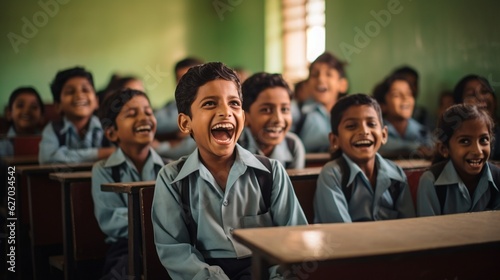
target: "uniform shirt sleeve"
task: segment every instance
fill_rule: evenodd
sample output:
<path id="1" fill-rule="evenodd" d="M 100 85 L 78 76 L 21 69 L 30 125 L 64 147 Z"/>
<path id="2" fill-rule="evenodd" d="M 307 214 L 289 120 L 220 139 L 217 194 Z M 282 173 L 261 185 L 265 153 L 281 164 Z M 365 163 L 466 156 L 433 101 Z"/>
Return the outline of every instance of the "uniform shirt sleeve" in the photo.
<path id="1" fill-rule="evenodd" d="M 183 156 L 191 154 L 195 150 L 196 146 L 195 140 L 188 136 L 188 137 L 183 138 L 179 144 L 173 147 L 171 146 L 169 142 L 165 141 L 166 142 L 161 142 L 159 146 L 154 150 L 163 157 L 175 160 Z"/>
<path id="2" fill-rule="evenodd" d="M 296 196 L 290 179 L 285 169 L 282 164 L 275 160 L 272 161 L 273 177 L 273 187 L 271 197 L 272 200 L 271 205 L 271 211 L 274 225 L 283 226 L 306 225 L 308 224 L 304 213 Z"/>
<path id="3" fill-rule="evenodd" d="M 43 130 L 39 148 L 39 161 L 41 164 L 50 163 L 69 163 L 90 162 L 94 161 L 98 159 L 98 148 L 70 149 L 67 145 L 59 146 L 59 140 L 53 128 L 51 123 L 48 123 Z"/>
<path id="4" fill-rule="evenodd" d="M 295 142 L 294 149 L 295 150 L 291 151 L 291 152 L 293 156 L 293 160 L 291 163 L 288 168 L 291 169 L 301 169 L 305 168 L 305 149 L 304 145 L 298 136 L 292 133 L 287 133 L 287 137 L 291 138 Z"/>
<path id="5" fill-rule="evenodd" d="M 177 123 L 177 119 L 178 113 L 175 101 L 171 101 L 161 108 L 155 111 L 154 115 L 157 120 L 157 133 L 161 134 L 164 133 L 173 133 L 179 131 L 179 128 Z"/>
<path id="6" fill-rule="evenodd" d="M 349 213 L 349 207 L 345 197 L 341 188 L 342 175 L 340 174 L 335 162 L 328 162 L 322 169 L 318 177 L 316 190 L 314 198 L 314 211 L 315 215 L 314 220 L 317 223 L 328 223 L 353 222 Z"/>
<path id="7" fill-rule="evenodd" d="M 409 185 L 407 179 L 406 175 L 403 170 L 399 167 L 398 168 L 401 174 L 401 176 L 403 176 L 405 180 L 401 184 L 401 191 L 397 200 L 395 203 L 395 209 L 398 213 L 398 218 L 411 218 L 416 216 L 415 209 L 412 198 Z"/>
<path id="8" fill-rule="evenodd" d="M 114 182 L 111 175 L 111 169 L 103 167 L 105 159 L 94 164 L 92 171 L 92 195 L 94 203 L 94 212 L 99 225 L 101 229 L 108 237 L 107 241 L 115 241 L 119 238 L 128 238 L 128 208 L 124 195 L 112 192 L 105 192 L 101 191 L 101 184 Z"/>
<path id="9" fill-rule="evenodd" d="M 435 180 L 434 176 L 431 171 L 426 171 L 421 175 L 417 192 L 417 216 L 430 216 L 441 215 L 441 209 L 439 201 L 437 194 L 435 190 Z"/>

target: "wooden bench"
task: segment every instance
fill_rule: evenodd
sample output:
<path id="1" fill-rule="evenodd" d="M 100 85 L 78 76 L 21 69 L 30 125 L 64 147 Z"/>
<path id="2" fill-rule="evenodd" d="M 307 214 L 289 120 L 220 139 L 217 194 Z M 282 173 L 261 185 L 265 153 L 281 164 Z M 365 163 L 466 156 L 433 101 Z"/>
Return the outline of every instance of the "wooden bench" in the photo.
<path id="1" fill-rule="evenodd" d="M 268 279 L 267 269 L 270 265 L 279 264 L 286 279 L 355 279 L 496 279 L 498 274 L 498 260 L 500 256 L 500 211 L 472 213 L 360 223 L 312 225 L 308 226 L 240 229 L 234 231 L 234 238 L 252 250 L 252 279 Z"/>
<path id="2" fill-rule="evenodd" d="M 102 267 L 108 246 L 104 241 L 106 237 L 100 229 L 94 214 L 94 207 L 91 189 L 91 177 L 92 175 L 90 171 L 80 171 L 82 172 L 60 173 L 52 173 L 48 176 L 53 180 L 59 182 L 61 186 L 62 207 L 63 241 L 63 250 L 62 269 L 65 279 L 98 279 L 102 272 Z"/>
<path id="3" fill-rule="evenodd" d="M 331 156 L 330 153 L 306 153 L 305 158 L 305 166 L 306 168 L 311 167 L 320 167 L 324 166 L 327 162 L 331 160 Z"/>
<path id="4" fill-rule="evenodd" d="M 34 277 L 36 279 L 45 279 L 49 278 L 49 256 L 62 253 L 62 209 L 61 190 L 58 182 L 49 179 L 49 173 L 58 172 L 71 172 L 91 169 L 93 163 L 82 163 L 78 164 L 63 164 L 29 165 L 16 167 L 16 182 L 18 182 L 16 193 L 17 211 L 16 216 L 21 218 L 19 224 L 21 232 L 29 232 L 29 239 L 19 238 L 20 243 L 18 249 L 20 253 L 20 259 L 29 257 L 25 255 L 26 248 L 30 248 L 31 257 Z"/>

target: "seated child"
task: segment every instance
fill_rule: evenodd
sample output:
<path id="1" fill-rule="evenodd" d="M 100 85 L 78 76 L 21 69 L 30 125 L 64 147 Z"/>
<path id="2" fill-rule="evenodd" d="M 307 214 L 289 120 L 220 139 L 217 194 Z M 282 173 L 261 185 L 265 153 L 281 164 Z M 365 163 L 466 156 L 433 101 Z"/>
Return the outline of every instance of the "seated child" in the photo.
<path id="1" fill-rule="evenodd" d="M 290 111 L 292 93 L 285 80 L 278 74 L 271 74 L 263 73 L 257 73 L 248 78 L 242 85 L 243 103 L 243 109 L 245 112 L 245 122 L 246 126 L 238 142 L 243 147 L 255 154 L 259 154 L 264 156 L 278 160 L 287 169 L 300 169 L 305 167 L 305 149 L 300 139 L 294 134 L 289 131 L 292 124 L 291 109 Z"/>
<path id="2" fill-rule="evenodd" d="M 453 92 L 453 96 L 455 104 L 467 103 L 468 104 L 474 104 L 480 108 L 486 110 L 496 125 L 494 127 L 494 139 L 500 139 L 500 130 L 498 124 L 500 123 L 496 113 L 497 103 L 495 92 L 487 79 L 481 76 L 473 74 L 469 74 L 462 78 L 455 87 Z M 490 159 L 495 160 L 500 160 L 500 141 L 494 141 L 493 144 Z"/>
<path id="3" fill-rule="evenodd" d="M 6 112 L 6 117 L 10 125 L 6 137 L 11 138 L 18 136 L 39 135 L 40 133 L 40 127 L 43 121 L 44 105 L 38 92 L 33 87 L 21 87 L 14 90 L 10 95 Z M 14 149 L 13 144 L 10 139 L 2 139 L 0 142 L 0 156 L 12 156 L 14 153 Z"/>
<path id="4" fill-rule="evenodd" d="M 348 85 L 344 68 L 344 63 L 331 54 L 327 52 L 321 55 L 310 65 L 309 70 L 308 86 L 311 91 L 311 97 L 315 101 L 311 104 L 302 108 L 303 119 L 298 122 L 294 132 L 299 136 L 303 143 L 307 153 L 313 153 L 328 152 L 330 147 L 328 139 L 328 135 L 330 132 L 330 111 L 338 99 L 339 95 L 347 91 Z"/>
<path id="5" fill-rule="evenodd" d="M 315 222 L 326 223 L 369 221 L 414 217 L 415 212 L 406 176 L 403 170 L 393 162 L 385 159 L 376 152 L 387 140 L 387 128 L 383 126 L 381 111 L 378 103 L 372 98 L 363 94 L 356 94 L 340 98 L 331 111 L 331 126 L 330 141 L 334 151 L 333 160 L 327 163 L 322 169 L 318 178 L 314 202 Z"/>
<path id="6" fill-rule="evenodd" d="M 106 158 L 116 149 L 114 147 L 110 147 L 104 136 L 99 119 L 93 115 L 98 106 L 98 104 L 91 73 L 80 67 L 76 67 L 59 71 L 51 84 L 51 91 L 53 96 L 54 102 L 63 116 L 62 120 L 54 121 L 47 124 L 42 133 L 42 139 L 40 143 L 39 156 L 39 161 L 41 164 L 58 162 L 62 163 L 69 162 L 75 163 L 82 162 L 91 162 Z"/>
<path id="7" fill-rule="evenodd" d="M 94 164 L 92 171 L 92 193 L 95 215 L 101 230 L 107 235 L 106 242 L 110 244 L 104 267 L 104 279 L 113 279 L 113 275 L 121 275 L 122 271 L 127 271 L 128 255 L 128 195 L 101 191 L 101 185 L 105 183 L 155 180 L 159 171 L 164 164 L 161 158 L 150 146 L 156 132 L 156 120 L 145 92 L 129 89 L 112 92 L 104 101 L 100 110 L 100 119 L 107 138 L 118 146 L 115 152 L 105 159 Z"/>
<path id="8" fill-rule="evenodd" d="M 373 96 L 379 103 L 381 107 L 384 119 L 384 124 L 388 129 L 388 137 L 387 144 L 381 147 L 379 152 L 382 156 L 390 158 L 402 157 L 409 158 L 428 158 L 432 156 L 432 141 L 431 134 L 427 128 L 412 118 L 413 111 L 415 104 L 415 97 L 413 88 L 410 83 L 404 76 L 392 75 L 387 78 L 375 88 Z"/>
<path id="9" fill-rule="evenodd" d="M 152 219 L 157 253 L 163 265 L 173 279 L 250 279 L 251 251 L 233 239 L 233 229 L 259 227 L 299 225 L 305 225 L 307 221 L 296 197 L 290 180 L 284 168 L 278 161 L 255 155 L 244 149 L 236 143 L 244 127 L 244 115 L 240 84 L 235 72 L 220 62 L 213 62 L 191 68 L 181 79 L 176 89 L 175 95 L 179 113 L 178 122 L 180 130 L 191 135 L 199 146 L 193 153 L 167 165 L 160 171 L 156 184 L 152 209 Z"/>
<path id="10" fill-rule="evenodd" d="M 421 175 L 417 195 L 417 215 L 422 216 L 428 216 L 494 210 L 500 209 L 500 169 L 495 165 L 488 163 L 493 139 L 493 128 L 494 124 L 487 112 L 474 105 L 468 104 L 458 104 L 450 107 L 440 118 L 436 132 L 437 140 L 436 155 L 433 161 L 434 165 Z"/>

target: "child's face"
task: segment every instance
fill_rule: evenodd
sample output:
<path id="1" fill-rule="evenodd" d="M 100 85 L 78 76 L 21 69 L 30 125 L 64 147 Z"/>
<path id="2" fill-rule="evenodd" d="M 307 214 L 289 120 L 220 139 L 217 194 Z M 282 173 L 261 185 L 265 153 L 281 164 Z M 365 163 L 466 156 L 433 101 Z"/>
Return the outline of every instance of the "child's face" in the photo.
<path id="1" fill-rule="evenodd" d="M 245 117 L 242 108 L 242 102 L 238 94 L 237 87 L 233 81 L 228 81 L 221 79 L 216 79 L 205 84 L 198 89 L 196 98 L 191 105 L 191 117 L 182 113 L 179 113 L 178 122 L 181 132 L 186 133 L 191 133 L 199 149 L 202 159 L 207 160 L 211 158 L 232 157 L 236 142 L 242 131 L 244 124 Z"/>
<path id="2" fill-rule="evenodd" d="M 408 119 L 412 117 L 415 101 L 412 91 L 408 82 L 401 80 L 397 80 L 392 83 L 389 91 L 385 97 L 385 104 L 381 104 L 382 109 L 388 119 Z"/>
<path id="3" fill-rule="evenodd" d="M 85 118 L 89 118 L 97 108 L 97 101 L 94 89 L 88 80 L 83 77 L 75 77 L 68 80 L 64 85 L 62 89 L 59 107 L 66 117 L 71 120 L 75 120 Z"/>
<path id="4" fill-rule="evenodd" d="M 465 120 L 462 124 L 454 133 L 450 139 L 448 148 L 442 144 L 439 148 L 442 155 L 446 157 L 449 155 L 457 172 L 461 177 L 469 175 L 470 176 L 478 175 L 489 158 L 491 148 L 490 145 L 491 137 L 485 123 L 479 120 Z"/>
<path id="5" fill-rule="evenodd" d="M 312 66 L 308 81 L 312 96 L 316 101 L 324 105 L 325 107 L 330 108 L 336 103 L 339 93 L 347 91 L 347 79 L 340 77 L 339 73 L 336 69 L 330 68 L 329 64 L 323 63 L 316 63 Z"/>
<path id="6" fill-rule="evenodd" d="M 33 132 L 36 130 L 42 119 L 41 107 L 36 96 L 31 93 L 28 92 L 19 94 L 13 102 L 11 110 L 8 110 L 7 114 L 7 118 L 13 122 L 15 128 L 17 133 L 29 132 Z"/>
<path id="7" fill-rule="evenodd" d="M 248 112 L 245 112 L 246 120 L 246 124 L 250 129 L 259 146 L 269 147 L 270 146 L 274 147 L 283 141 L 287 132 L 289 131 L 292 120 L 290 108 L 290 98 L 287 90 L 281 87 L 276 87 L 272 88 L 268 88 L 261 92 L 255 101 L 250 107 Z"/>
<path id="8" fill-rule="evenodd" d="M 362 164 L 374 159 L 377 152 L 381 146 L 387 142 L 387 128 L 382 126 L 377 113 L 375 109 L 368 105 L 356 105 L 348 108 L 343 114 L 338 126 L 338 135 L 330 134 L 331 143 L 333 148 L 339 148 L 352 160 L 358 164 Z"/>
<path id="9" fill-rule="evenodd" d="M 116 128 L 114 127 L 108 128 L 112 131 L 107 130 L 107 135 L 110 140 L 114 142 L 118 142 L 122 148 L 134 145 L 148 145 L 153 141 L 156 131 L 156 119 L 154 116 L 153 111 L 147 98 L 140 95 L 136 95 L 125 104 L 116 118 Z"/>
<path id="10" fill-rule="evenodd" d="M 495 115 L 496 106 L 496 102 L 494 97 L 492 93 L 478 80 L 471 80 L 467 82 L 467 83 L 464 89 L 463 96 L 464 103 L 473 104 L 481 108 L 486 109 L 493 119 Z"/>

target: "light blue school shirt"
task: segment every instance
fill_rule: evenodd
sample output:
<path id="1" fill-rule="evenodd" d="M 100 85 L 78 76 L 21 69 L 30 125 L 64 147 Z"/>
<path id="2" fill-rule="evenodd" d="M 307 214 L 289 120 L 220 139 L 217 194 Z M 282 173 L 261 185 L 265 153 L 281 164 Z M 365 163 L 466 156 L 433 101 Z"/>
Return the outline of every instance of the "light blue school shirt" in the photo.
<path id="1" fill-rule="evenodd" d="M 303 107 L 303 112 L 306 116 L 300 132 L 298 134 L 304 145 L 306 153 L 317 153 L 328 152 L 330 147 L 329 136 L 328 136 L 331 131 L 330 114 L 322 104 L 314 103 Z"/>
<path id="2" fill-rule="evenodd" d="M 159 146 L 154 149 L 160 155 L 165 158 L 176 160 L 183 156 L 189 155 L 197 148 L 196 143 L 192 137 L 188 136 L 182 139 L 179 144 L 172 147 L 168 141 L 161 142 Z"/>
<path id="3" fill-rule="evenodd" d="M 275 159 L 279 161 L 286 169 L 301 169 L 305 167 L 305 150 L 303 145 L 300 139 L 294 133 L 288 132 L 285 136 L 285 138 L 282 142 L 275 146 L 269 158 Z M 240 137 L 238 142 L 241 146 L 249 151 L 254 154 L 265 155 L 259 148 L 252 134 L 250 129 L 246 127 Z M 288 141 L 293 141 L 293 151 L 288 146 Z"/>
<path id="4" fill-rule="evenodd" d="M 417 194 L 417 212 L 418 216 L 430 216 L 446 214 L 450 214 L 471 212 L 484 211 L 488 205 L 493 191 L 498 192 L 498 188 L 493 180 L 489 165 L 485 165 L 484 169 L 478 183 L 477 187 L 471 197 L 467 188 L 457 173 L 450 159 L 436 179 L 431 171 L 427 171 L 422 174 L 420 178 Z M 442 213 L 440 202 L 436 192 L 435 186 L 441 186 L 448 185 Z M 497 199 L 493 203 L 493 210 L 500 210 L 500 196 L 497 195 Z"/>
<path id="5" fill-rule="evenodd" d="M 92 116 L 89 121 L 87 132 L 85 134 L 81 139 L 74 125 L 65 117 L 63 119 L 63 126 L 60 133 L 65 135 L 65 145 L 60 146 L 59 143 L 58 136 L 54 130 L 51 121 L 46 125 L 42 133 L 42 137 L 39 150 L 39 161 L 41 164 L 50 163 L 65 163 L 69 162 L 73 163 L 90 162 L 98 160 L 98 150 L 101 146 L 103 137 L 105 137 L 99 120 L 96 116 Z"/>
<path id="6" fill-rule="evenodd" d="M 5 138 L 1 139 L 0 140 L 0 156 L 10 156 L 14 155 L 14 149 L 12 141 L 13 140 L 9 138 L 13 138 L 16 137 L 16 133 L 14 128 L 11 126 L 8 130 Z"/>
<path id="7" fill-rule="evenodd" d="M 228 279 L 219 266 L 210 266 L 204 262 L 204 258 L 243 258 L 252 256 L 250 250 L 234 240 L 232 234 L 234 229 L 259 227 L 305 225 L 307 221 L 296 197 L 290 180 L 284 168 L 278 161 L 271 159 L 273 180 L 270 211 L 264 214 L 265 205 L 254 169 L 268 170 L 254 155 L 240 146 L 235 145 L 236 158 L 230 170 L 225 191 L 219 187 L 210 171 L 200 162 L 198 148 L 190 155 L 163 167 L 159 174 L 156 184 L 152 209 L 152 217 L 156 247 L 160 259 L 173 279 Z M 190 189 L 190 204 L 193 217 L 197 224 L 197 247 L 191 247 L 189 233 L 183 218 L 184 214 L 180 193 L 183 178 L 189 179 Z M 180 161 L 186 159 L 180 173 L 177 167 Z"/>
<path id="8" fill-rule="evenodd" d="M 408 125 L 405 132 L 404 136 L 400 135 L 392 124 L 384 119 L 384 124 L 388 129 L 388 138 L 386 144 L 382 145 L 378 152 L 385 157 L 395 157 L 401 154 L 407 155 L 411 155 L 411 153 L 416 153 L 420 146 L 426 146 L 430 148 L 434 145 L 433 144 L 431 134 L 429 130 L 411 117 L 408 121 Z"/>
<path id="9" fill-rule="evenodd" d="M 177 120 L 178 116 L 178 111 L 177 106 L 175 101 L 169 101 L 163 108 L 158 109 L 154 112 L 157 122 L 157 129 L 156 133 L 160 134 L 167 133 L 171 133 L 179 131 Z"/>
<path id="10" fill-rule="evenodd" d="M 116 242 L 118 238 L 128 238 L 128 201 L 127 194 L 120 194 L 112 192 L 105 192 L 101 191 L 101 185 L 107 183 L 113 183 L 115 182 L 112 176 L 112 167 L 119 166 L 120 182 L 128 182 L 156 180 L 157 175 L 154 170 L 159 170 L 164 164 L 162 158 L 152 149 L 151 149 L 140 175 L 133 162 L 122 152 L 121 148 L 119 148 L 106 159 L 98 161 L 93 165 L 92 172 L 92 195 L 94 203 L 94 212 L 99 225 L 102 231 L 107 235 L 106 243 Z"/>
<path id="11" fill-rule="evenodd" d="M 376 188 L 374 190 L 365 174 L 362 171 L 350 158 L 343 154 L 345 160 L 350 171 L 350 176 L 347 185 L 352 187 L 351 199 L 348 203 L 343 192 L 341 184 L 343 175 L 339 163 L 339 159 L 328 162 L 322 169 L 318 177 L 317 186 L 314 198 L 314 208 L 315 216 L 314 221 L 318 223 L 330 223 L 385 220 L 403 218 L 415 217 L 415 211 L 405 173 L 399 166 L 377 154 L 375 166 L 377 170 Z M 398 197 L 397 201 L 393 201 L 389 188 L 391 184 L 391 180 L 399 181 L 402 188 Z"/>

